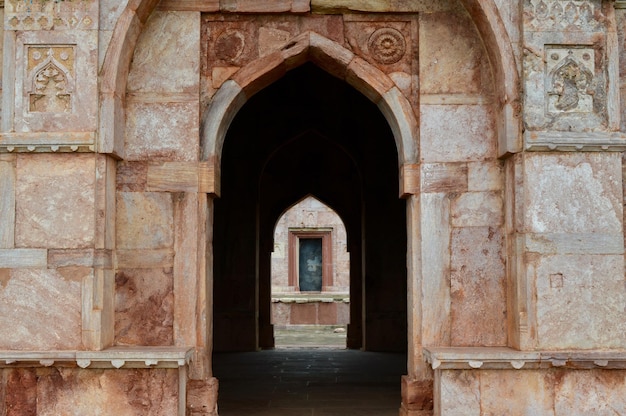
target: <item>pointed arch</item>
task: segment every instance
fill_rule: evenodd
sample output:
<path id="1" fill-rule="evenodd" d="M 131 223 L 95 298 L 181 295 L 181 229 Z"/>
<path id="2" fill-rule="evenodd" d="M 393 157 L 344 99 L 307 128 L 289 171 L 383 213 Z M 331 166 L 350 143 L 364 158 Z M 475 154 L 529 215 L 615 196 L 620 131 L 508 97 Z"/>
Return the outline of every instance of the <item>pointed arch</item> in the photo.
<path id="1" fill-rule="evenodd" d="M 226 132 L 238 110 L 255 94 L 283 76 L 288 71 L 308 62 L 312 62 L 332 75 L 345 81 L 377 105 L 389 124 L 394 136 L 398 152 L 399 166 L 416 163 L 418 159 L 418 123 L 412 106 L 388 76 L 378 69 L 337 43 L 309 30 L 294 38 L 282 49 L 250 63 L 239 70 L 227 81 L 219 89 L 204 113 L 201 131 L 202 160 L 214 161 L 216 170 L 219 169 L 219 161 Z"/>

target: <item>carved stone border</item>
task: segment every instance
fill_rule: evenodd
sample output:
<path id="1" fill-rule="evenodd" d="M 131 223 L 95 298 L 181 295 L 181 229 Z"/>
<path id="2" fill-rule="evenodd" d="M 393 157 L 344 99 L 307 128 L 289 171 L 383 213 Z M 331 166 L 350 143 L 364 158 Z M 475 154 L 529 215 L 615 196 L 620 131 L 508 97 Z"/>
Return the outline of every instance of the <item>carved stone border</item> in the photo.
<path id="1" fill-rule="evenodd" d="M 524 150 L 529 151 L 608 151 L 619 152 L 626 151 L 626 134 L 619 132 L 587 132 L 583 133 L 575 132 L 557 132 L 535 131 L 526 131 L 524 134 Z"/>
<path id="2" fill-rule="evenodd" d="M 626 369 L 626 351 L 561 351 L 557 352 L 547 351 L 520 351 L 505 347 L 428 347 L 423 350 L 425 359 L 434 370 L 469 370 L 474 369 L 489 370 L 498 369 L 502 370 L 521 369 L 566 368 L 573 369 Z"/>
<path id="3" fill-rule="evenodd" d="M 0 368 L 13 367 L 38 367 L 67 366 L 85 368 L 103 368 L 107 369 L 132 368 L 177 368 L 189 365 L 192 359 L 194 349 L 183 347 L 113 347 L 100 351 L 0 351 Z"/>

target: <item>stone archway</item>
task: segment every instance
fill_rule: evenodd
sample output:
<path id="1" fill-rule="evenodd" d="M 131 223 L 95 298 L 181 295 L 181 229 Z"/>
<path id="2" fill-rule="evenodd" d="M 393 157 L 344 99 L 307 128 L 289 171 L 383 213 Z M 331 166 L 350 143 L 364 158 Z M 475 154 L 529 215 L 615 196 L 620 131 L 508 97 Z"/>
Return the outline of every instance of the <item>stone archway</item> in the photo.
<path id="1" fill-rule="evenodd" d="M 226 132 L 234 116 L 249 98 L 284 75 L 287 71 L 307 62 L 312 62 L 346 82 L 378 105 L 392 129 L 398 152 L 400 171 L 400 194 L 407 199 L 407 227 L 409 235 L 407 264 L 409 272 L 409 343 L 410 347 L 408 383 L 430 378 L 430 372 L 423 362 L 421 350 L 422 312 L 422 295 L 420 236 L 419 172 L 417 148 L 418 126 L 413 108 L 388 76 L 340 45 L 310 30 L 294 38 L 283 48 L 248 64 L 236 72 L 220 87 L 203 116 L 201 139 L 202 158 L 201 168 L 206 170 L 205 191 L 210 194 L 220 195 L 220 164 L 221 150 Z M 150 2 L 137 2 L 127 8 L 118 23 L 114 36 L 119 42 L 112 42 L 105 59 L 102 76 L 100 151 L 124 157 L 122 125 L 124 118 L 124 92 L 127 74 L 135 43 L 143 25 L 149 16 Z M 514 64 L 503 26 L 497 15 L 497 10 L 491 2 L 466 0 L 465 4 L 472 13 L 485 39 L 496 76 L 498 89 L 500 155 L 515 151 L 519 131 L 516 122 L 515 104 L 517 95 L 515 71 L 509 71 Z M 210 199 L 200 204 L 198 215 L 200 224 L 207 223 L 206 235 L 211 236 L 213 205 Z M 210 357 L 210 341 L 198 340 L 198 348 L 206 360 Z M 211 241 L 208 239 L 206 268 L 209 283 L 211 270 Z M 207 311 L 206 324 L 198 333 L 210 334 L 211 311 Z M 201 372 L 205 377 L 210 375 L 210 363 Z"/>

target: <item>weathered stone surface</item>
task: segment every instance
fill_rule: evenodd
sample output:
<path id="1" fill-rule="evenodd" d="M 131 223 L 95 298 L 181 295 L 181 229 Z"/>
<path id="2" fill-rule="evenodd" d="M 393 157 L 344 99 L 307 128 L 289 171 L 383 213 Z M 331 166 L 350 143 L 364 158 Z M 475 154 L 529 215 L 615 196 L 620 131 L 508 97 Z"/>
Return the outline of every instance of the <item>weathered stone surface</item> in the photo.
<path id="1" fill-rule="evenodd" d="M 451 344 L 457 346 L 505 346 L 507 341 L 506 326 L 506 310 L 507 312 L 505 266 L 503 254 L 504 248 L 504 240 L 501 230 L 496 227 L 470 227 L 470 228 L 453 229 L 450 243 L 451 257 L 450 265 L 451 305 Z"/>
<path id="2" fill-rule="evenodd" d="M 419 52 L 420 60 L 420 90 L 422 94 L 449 94 L 453 93 L 478 94 L 489 94 L 492 88 L 491 72 L 482 41 L 469 15 L 464 12 L 459 13 L 426 13 L 420 15 L 420 48 Z"/>
<path id="3" fill-rule="evenodd" d="M 499 191 L 504 189 L 504 175 L 503 164 L 499 161 L 485 161 L 481 162 L 472 162 L 467 164 L 468 188 L 469 191 Z"/>
<path id="4" fill-rule="evenodd" d="M 154 193 L 150 192 L 142 193 L 120 192 L 118 194 L 116 223 L 117 235 L 117 248 L 122 249 L 144 249 L 167 248 L 173 246 L 173 203 L 171 193 Z"/>
<path id="5" fill-rule="evenodd" d="M 626 410 L 626 403 L 621 392 L 626 382 L 626 374 L 622 371 L 580 370 L 569 370 L 553 369 L 548 371 L 534 370 L 480 370 L 476 371 L 458 370 L 445 371 L 435 380 L 441 392 L 439 414 L 450 415 L 488 414 L 493 415 L 516 414 L 557 416 L 564 415 L 596 415 L 623 414 Z"/>
<path id="6" fill-rule="evenodd" d="M 140 192 L 146 190 L 147 180 L 148 162 L 131 162 L 119 161 L 117 167 L 117 172 L 116 185 L 118 191 L 127 192 Z"/>
<path id="7" fill-rule="evenodd" d="M 115 341 L 117 345 L 148 345 L 152 346 L 167 345 L 173 345 L 173 323 L 174 305 L 173 278 L 171 269 L 123 269 L 116 272 L 115 309 Z"/>
<path id="8" fill-rule="evenodd" d="M 421 290 L 428 294 L 422 302 L 424 322 L 428 322 L 422 330 L 422 342 L 426 345 L 450 345 L 450 300 L 450 241 L 451 237 L 450 216 L 450 201 L 445 193 L 426 193 L 421 196 L 422 232 L 422 249 L 421 247 L 423 281 Z"/>
<path id="9" fill-rule="evenodd" d="M 406 12 L 441 11 L 454 9 L 458 7 L 457 3 L 453 0 L 445 0 L 434 2 L 426 0 L 420 0 L 408 2 L 400 0 L 342 0 L 338 1 L 334 0 L 311 0 L 311 7 L 312 11 L 318 13 L 332 13 L 353 11 L 362 12 Z"/>
<path id="10" fill-rule="evenodd" d="M 99 12 L 100 29 L 105 31 L 109 31 L 113 30 L 118 19 L 124 9 L 128 5 L 128 0 L 101 0 L 99 3 Z"/>
<path id="11" fill-rule="evenodd" d="M 0 158 L 0 218 L 3 218 L 0 222 L 0 248 L 11 248 L 14 246 L 15 222 L 15 187 L 16 183 L 15 162 L 14 158 L 4 160 Z"/>
<path id="12" fill-rule="evenodd" d="M 190 416 L 210 416 L 217 415 L 217 409 L 218 389 L 219 381 L 215 378 L 210 378 L 207 380 L 191 380 L 187 386 L 187 411 Z"/>
<path id="13" fill-rule="evenodd" d="M 626 307 L 626 290 L 624 284 L 624 270 L 623 257 L 619 255 L 568 255 L 538 256 L 529 256 L 529 278 L 536 291 L 537 348 L 550 349 L 573 349 L 620 348 L 626 341 L 626 323 L 621 317 Z"/>
<path id="14" fill-rule="evenodd" d="M 469 371 L 444 371 L 436 382 L 441 384 L 438 400 L 438 404 L 439 414 L 453 416 L 476 415 L 481 414 L 481 403 L 480 378 L 478 373 Z"/>
<path id="15" fill-rule="evenodd" d="M 14 269 L 0 274 L 0 328 L 3 328 L 3 335 L 0 339 L 0 349 L 33 350 L 81 349 L 81 283 L 92 272 L 87 268 L 63 268 L 58 270 L 44 269 Z"/>
<path id="16" fill-rule="evenodd" d="M 561 379 L 554 385 L 555 395 L 554 406 L 556 415 L 595 415 L 626 414 L 626 399 L 622 393 L 626 387 L 626 374 L 621 371 L 572 371 L 570 372 L 560 372 Z"/>
<path id="17" fill-rule="evenodd" d="M 438 193 L 461 192 L 467 192 L 468 188 L 468 169 L 467 164 L 422 164 L 421 185 L 421 191 L 425 193 Z"/>
<path id="18" fill-rule="evenodd" d="M 158 91 L 165 92 L 197 92 L 199 87 L 200 47 L 200 17 L 198 13 L 192 12 L 155 12 L 151 16 L 138 42 L 129 74 L 127 92 L 153 92 Z"/>
<path id="19" fill-rule="evenodd" d="M 581 233 L 587 232 L 602 233 L 622 233 L 623 217 L 621 190 L 621 156 L 613 153 L 569 153 L 567 154 L 539 154 L 527 155 L 525 161 L 527 208 L 525 214 L 526 230 L 534 232 L 550 232 Z"/>
<path id="20" fill-rule="evenodd" d="M 35 369 L 8 369 L 3 371 L 6 375 L 1 378 L 3 386 L 6 379 L 5 395 L 0 409 L 6 405 L 6 416 L 22 416 L 24 415 L 33 416 L 37 415 L 37 375 Z"/>
<path id="21" fill-rule="evenodd" d="M 503 200 L 501 192 L 470 192 L 462 194 L 453 200 L 451 211 L 451 219 L 453 226 L 458 227 L 500 226 L 503 222 Z"/>
<path id="22" fill-rule="evenodd" d="M 4 268 L 8 269 L 13 268 L 45 268 L 47 265 L 47 260 L 48 252 L 44 249 L 0 249 L 0 268 Z"/>
<path id="23" fill-rule="evenodd" d="M 512 371 L 485 371 L 480 373 L 481 399 L 481 414 L 503 415 L 508 414 L 547 415 L 555 415 L 553 406 L 554 400 L 554 380 L 547 374 L 534 371 Z M 560 414 L 576 414 L 574 413 L 556 413 Z"/>
<path id="24" fill-rule="evenodd" d="M 198 157 L 199 117 L 198 102 L 169 102 L 154 103 L 135 101 L 127 103 L 126 156 L 128 161 L 145 160 L 163 160 L 196 161 Z"/>
<path id="25" fill-rule="evenodd" d="M 149 416 L 164 416 L 178 414 L 178 369 L 125 370 L 89 370 L 53 368 L 40 370 L 38 374 L 37 399 L 37 415 L 54 416 L 59 415 L 78 416 L 88 414 L 114 414 L 124 416 L 144 415 Z"/>
<path id="26" fill-rule="evenodd" d="M 15 241 L 16 247 L 33 248 L 81 248 L 90 246 L 94 241 L 95 224 L 94 220 L 95 186 L 95 159 L 93 155 L 52 154 L 32 155 L 18 155 L 17 162 L 16 197 L 16 230 Z"/>
<path id="27" fill-rule="evenodd" d="M 493 117 L 489 108 L 485 106 L 441 105 L 421 105 L 420 132 L 420 157 L 423 162 L 454 162 L 477 161 L 496 156 L 496 140 Z M 447 120 L 443 125 L 440 120 Z"/>

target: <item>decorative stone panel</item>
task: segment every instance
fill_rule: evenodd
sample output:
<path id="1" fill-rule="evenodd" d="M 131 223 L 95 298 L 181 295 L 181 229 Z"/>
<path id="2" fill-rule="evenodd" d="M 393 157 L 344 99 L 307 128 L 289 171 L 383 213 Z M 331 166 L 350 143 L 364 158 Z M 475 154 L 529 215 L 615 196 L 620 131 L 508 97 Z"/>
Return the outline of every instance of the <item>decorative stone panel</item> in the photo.
<path id="1" fill-rule="evenodd" d="M 591 48 L 568 48 L 546 47 L 546 74 L 547 108 L 549 113 L 570 112 L 588 113 L 593 111 L 593 105 L 595 66 L 595 50 Z"/>
<path id="2" fill-rule="evenodd" d="M 97 128 L 97 47 L 98 35 L 96 31 L 70 31 L 52 32 L 35 31 L 33 32 L 17 32 L 16 53 L 15 115 L 11 125 L 5 124 L 5 131 L 13 131 L 21 133 L 48 132 L 93 132 Z M 0 145 L 7 141 L 3 136 L 0 140 Z M 47 141 L 52 145 L 56 144 L 52 138 Z"/>
<path id="3" fill-rule="evenodd" d="M 65 0 L 61 1 L 41 0 L 8 0 L 4 1 L 5 9 L 5 22 L 4 26 L 6 30 L 97 30 L 99 22 L 99 2 L 95 0 Z"/>
<path id="4" fill-rule="evenodd" d="M 601 0 L 531 0 L 524 2 L 524 22 L 526 27 L 532 30 L 578 31 L 594 31 L 601 30 L 606 18 L 603 13 Z"/>

